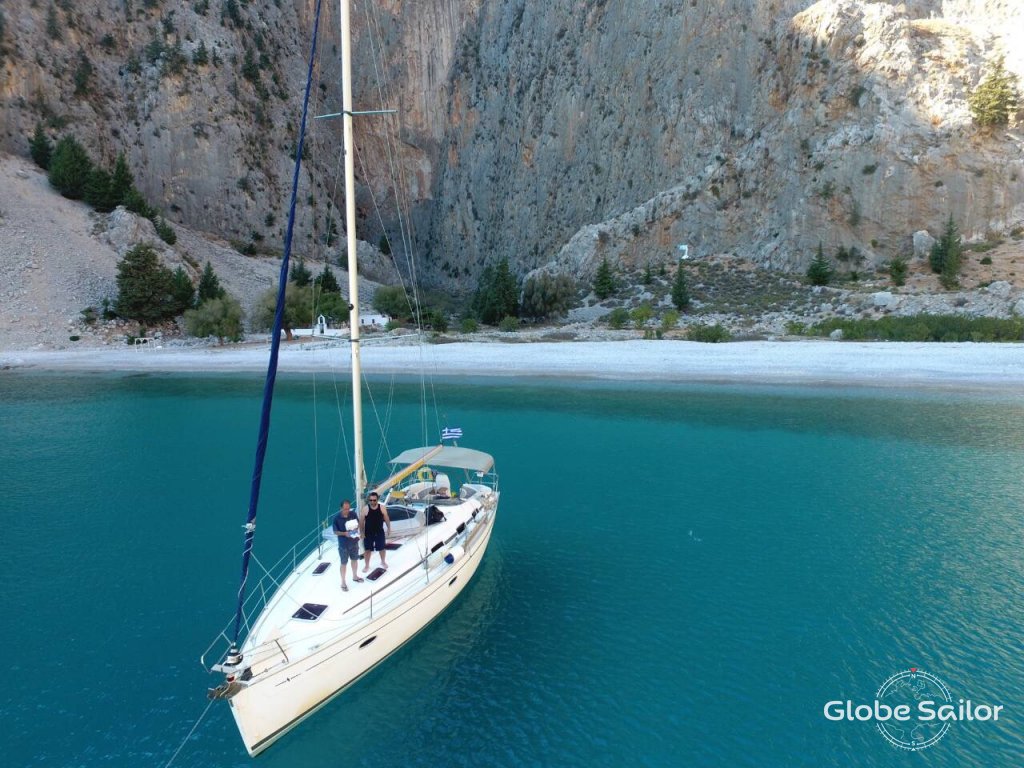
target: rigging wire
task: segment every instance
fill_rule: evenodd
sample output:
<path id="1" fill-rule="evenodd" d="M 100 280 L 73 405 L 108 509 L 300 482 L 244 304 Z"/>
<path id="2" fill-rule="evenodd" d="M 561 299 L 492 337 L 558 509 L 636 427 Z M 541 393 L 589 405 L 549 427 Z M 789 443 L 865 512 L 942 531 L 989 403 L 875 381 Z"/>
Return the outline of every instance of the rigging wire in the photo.
<path id="1" fill-rule="evenodd" d="M 164 764 L 164 768 L 169 768 L 185 745 L 191 738 L 202 721 L 206 716 L 216 700 L 217 699 L 210 699 L 206 707 L 168 761 Z"/>
<path id="2" fill-rule="evenodd" d="M 285 293 L 294 227 L 296 199 L 300 173 L 302 153 L 317 43 L 321 5 L 322 0 L 317 0 L 314 19 L 313 37 L 310 54 L 299 135 L 297 144 L 288 223 L 286 232 L 285 247 L 280 270 L 274 323 L 272 329 L 270 358 L 268 365 L 250 492 L 250 502 L 245 528 L 241 573 L 232 647 L 237 650 L 250 559 L 252 554 L 263 467 L 269 436 L 270 421 L 284 313 Z"/>

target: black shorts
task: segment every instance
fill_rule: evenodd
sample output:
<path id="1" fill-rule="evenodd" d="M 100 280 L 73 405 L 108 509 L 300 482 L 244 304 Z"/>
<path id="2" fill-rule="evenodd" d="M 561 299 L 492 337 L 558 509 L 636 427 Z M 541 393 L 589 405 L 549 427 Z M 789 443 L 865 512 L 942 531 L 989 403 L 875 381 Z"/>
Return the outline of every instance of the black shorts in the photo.
<path id="1" fill-rule="evenodd" d="M 364 540 L 364 547 L 365 551 L 383 551 L 386 547 L 386 538 L 385 534 L 382 530 L 380 533 L 372 536 L 371 535 L 367 535 Z"/>

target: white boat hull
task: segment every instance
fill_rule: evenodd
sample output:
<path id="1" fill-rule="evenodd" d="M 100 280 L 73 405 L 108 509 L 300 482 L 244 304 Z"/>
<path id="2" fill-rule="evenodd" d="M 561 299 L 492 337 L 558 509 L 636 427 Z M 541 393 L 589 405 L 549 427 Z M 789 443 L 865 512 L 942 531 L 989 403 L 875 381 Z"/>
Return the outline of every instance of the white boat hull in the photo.
<path id="1" fill-rule="evenodd" d="M 355 630 L 344 634 L 302 658 L 278 665 L 256 677 L 229 698 L 231 710 L 249 754 L 256 756 L 392 654 L 442 613 L 470 581 L 484 556 L 493 528 L 495 516 L 492 511 L 481 524 L 482 530 L 474 537 L 473 548 L 444 571 L 444 575 L 396 606 Z"/>

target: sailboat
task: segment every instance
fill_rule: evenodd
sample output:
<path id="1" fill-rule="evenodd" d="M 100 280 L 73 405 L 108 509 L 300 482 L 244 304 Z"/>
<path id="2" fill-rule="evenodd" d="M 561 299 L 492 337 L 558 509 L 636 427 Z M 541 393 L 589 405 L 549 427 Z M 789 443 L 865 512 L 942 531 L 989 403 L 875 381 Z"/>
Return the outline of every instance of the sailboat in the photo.
<path id="1" fill-rule="evenodd" d="M 392 523 L 386 545 L 386 565 L 364 573 L 362 582 L 350 579 L 347 591 L 341 590 L 338 569 L 349 564 L 340 558 L 334 529 L 325 521 L 296 545 L 250 589 L 248 583 L 263 462 L 269 428 L 295 204 L 320 11 L 318 0 L 292 192 L 292 203 L 279 282 L 277 327 L 272 332 L 271 350 L 243 550 L 242 571 L 236 614 L 200 659 L 206 669 L 224 678 L 208 695 L 227 702 L 249 755 L 257 755 L 376 667 L 444 611 L 472 579 L 483 558 L 493 529 L 499 498 L 498 480 L 491 455 L 454 444 L 462 430 L 446 430 L 438 444 L 409 448 L 391 459 L 390 475 L 373 485 L 367 482 L 363 456 L 359 302 L 358 298 L 352 118 L 351 57 L 348 0 L 341 1 L 344 151 L 353 407 L 354 495 L 359 503 L 371 496 L 380 496 Z"/>

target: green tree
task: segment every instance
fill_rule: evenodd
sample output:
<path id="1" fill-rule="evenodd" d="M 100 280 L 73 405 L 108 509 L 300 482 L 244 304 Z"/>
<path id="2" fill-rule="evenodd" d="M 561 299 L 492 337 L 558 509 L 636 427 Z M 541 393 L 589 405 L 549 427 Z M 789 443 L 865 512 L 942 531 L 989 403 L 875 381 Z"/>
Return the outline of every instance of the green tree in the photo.
<path id="1" fill-rule="evenodd" d="M 968 99 L 968 103 L 975 122 L 984 128 L 992 128 L 996 126 L 1007 125 L 1010 119 L 1017 111 L 1020 99 L 1015 76 L 1004 68 L 1004 61 L 1001 56 L 993 62 L 989 71 Z"/>
<path id="2" fill-rule="evenodd" d="M 240 341 L 243 336 L 243 312 L 238 301 L 229 295 L 207 300 L 197 308 L 186 311 L 184 315 L 186 330 L 190 335 L 203 338 L 215 335 L 221 345 L 225 340 Z"/>
<path id="3" fill-rule="evenodd" d="M 41 122 L 37 122 L 35 128 L 32 138 L 30 140 L 30 154 L 36 165 L 44 170 L 49 169 L 53 148 L 50 141 L 45 132 Z"/>
<path id="4" fill-rule="evenodd" d="M 821 286 L 828 285 L 833 276 L 833 271 L 829 262 L 824 253 L 822 245 L 820 241 L 817 252 L 806 272 L 806 277 L 809 283 L 814 286 Z"/>
<path id="5" fill-rule="evenodd" d="M 208 51 L 204 41 L 201 40 L 193 53 L 192 62 L 196 67 L 206 66 L 209 61 Z"/>
<path id="6" fill-rule="evenodd" d="M 929 257 L 929 262 L 933 272 L 940 275 L 940 280 L 947 289 L 955 288 L 958 283 L 958 276 L 962 261 L 962 243 L 958 228 L 951 213 L 943 234 L 932 247 Z"/>
<path id="7" fill-rule="evenodd" d="M 323 270 L 316 278 L 314 282 L 318 289 L 324 293 L 340 293 L 340 287 L 334 274 L 329 265 L 325 264 Z"/>
<path id="8" fill-rule="evenodd" d="M 50 184 L 64 196 L 70 199 L 82 199 L 92 168 L 92 162 L 84 148 L 72 136 L 66 136 L 59 141 L 50 160 L 49 175 Z"/>
<path id="9" fill-rule="evenodd" d="M 150 244 L 142 243 L 129 250 L 117 265 L 117 278 L 118 294 L 115 304 L 117 314 L 123 318 L 137 320 L 141 322 L 157 322 L 174 316 L 179 308 L 174 293 L 174 282 L 173 273 L 160 263 L 159 256 Z"/>
<path id="10" fill-rule="evenodd" d="M 312 275 L 308 268 L 304 265 L 304 260 L 300 259 L 293 264 L 290 273 L 289 280 L 297 286 L 302 287 L 309 285 L 312 280 Z"/>
<path id="11" fill-rule="evenodd" d="M 282 322 L 282 327 L 288 340 L 292 340 L 294 328 L 310 326 L 313 318 L 312 288 L 308 285 L 302 287 L 290 282 L 286 286 L 286 294 Z M 258 300 L 254 309 L 253 327 L 262 330 L 270 330 L 273 325 L 276 311 L 277 291 L 276 286 L 264 293 Z"/>
<path id="12" fill-rule="evenodd" d="M 671 296 L 673 303 L 677 310 L 682 311 L 690 304 L 690 298 L 686 276 L 682 260 L 677 263 L 677 268 L 671 291 Z"/>
<path id="13" fill-rule="evenodd" d="M 412 315 L 411 303 L 403 286 L 382 286 L 377 289 L 373 297 L 373 307 L 379 312 L 397 320 L 410 319 Z"/>
<path id="14" fill-rule="evenodd" d="M 52 4 L 48 7 L 46 22 L 46 29 L 48 37 L 53 40 L 61 40 L 62 36 L 61 29 L 55 6 Z"/>
<path id="15" fill-rule="evenodd" d="M 120 153 L 116 159 L 113 172 L 111 176 L 110 188 L 111 198 L 115 201 L 115 205 L 127 205 L 127 199 L 134 186 L 134 182 L 132 174 L 129 168 L 124 154 Z"/>
<path id="16" fill-rule="evenodd" d="M 515 279 L 510 270 L 507 258 L 502 258 L 497 265 L 486 267 L 482 273 L 478 287 L 471 304 L 473 312 L 483 322 L 490 325 L 496 324 L 504 317 L 517 317 L 519 312 L 518 299 L 518 291 Z"/>
<path id="17" fill-rule="evenodd" d="M 78 60 L 73 76 L 73 81 L 75 86 L 74 93 L 77 96 L 84 96 L 88 95 L 91 89 L 94 68 L 84 50 L 79 49 Z"/>
<path id="18" fill-rule="evenodd" d="M 889 266 L 889 270 L 892 281 L 895 286 L 904 286 L 908 272 L 908 262 L 903 256 L 898 254 L 891 259 Z"/>
<path id="19" fill-rule="evenodd" d="M 94 167 L 91 171 L 84 192 L 84 200 L 96 210 L 102 213 L 113 211 L 117 204 L 112 191 L 112 182 L 110 174 L 102 168 Z"/>
<path id="20" fill-rule="evenodd" d="M 520 312 L 523 317 L 537 320 L 564 315 L 569 308 L 576 294 L 575 282 L 567 275 L 552 275 L 546 272 L 526 280 L 524 285 Z"/>
<path id="21" fill-rule="evenodd" d="M 200 278 L 197 293 L 196 303 L 200 305 L 210 300 L 214 299 L 223 298 L 226 294 L 212 266 L 211 262 L 207 261 Z"/>
<path id="22" fill-rule="evenodd" d="M 128 211 L 135 213 L 146 218 L 152 218 L 157 214 L 133 184 L 128 190 L 123 199 L 123 204 Z"/>
<path id="23" fill-rule="evenodd" d="M 616 282 L 612 268 L 605 256 L 596 271 L 593 283 L 593 290 L 598 299 L 604 300 L 616 292 Z"/>
<path id="24" fill-rule="evenodd" d="M 153 223 L 158 236 L 165 242 L 170 245 L 174 245 L 177 239 L 176 234 L 173 228 L 162 216 L 156 215 L 155 212 L 149 217 Z"/>
<path id="25" fill-rule="evenodd" d="M 178 266 L 173 275 L 172 291 L 178 308 L 175 314 L 183 312 L 194 307 L 195 303 L 195 289 L 190 278 L 182 266 Z"/>

